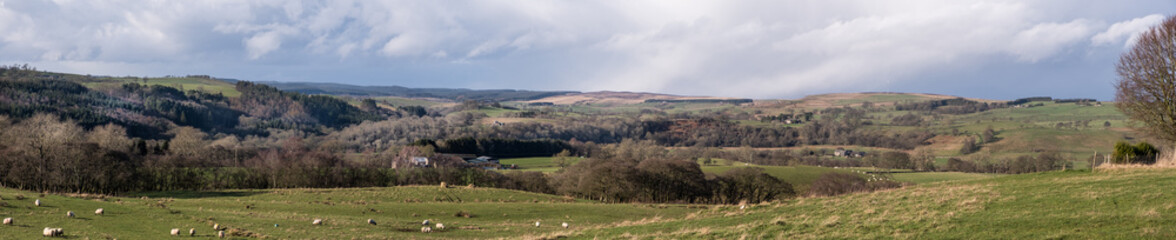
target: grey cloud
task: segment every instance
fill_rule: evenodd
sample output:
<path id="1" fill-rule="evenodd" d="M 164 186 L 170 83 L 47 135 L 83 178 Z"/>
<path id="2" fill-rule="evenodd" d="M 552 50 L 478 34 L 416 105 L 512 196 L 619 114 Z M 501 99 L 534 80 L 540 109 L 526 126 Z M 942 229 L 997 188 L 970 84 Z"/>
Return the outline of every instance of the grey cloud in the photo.
<path id="1" fill-rule="evenodd" d="M 129 75 L 198 73 L 257 80 L 334 81 L 362 84 L 393 84 L 424 87 L 468 87 L 650 91 L 682 94 L 751 97 L 794 97 L 818 92 L 926 90 L 910 86 L 933 81 L 947 93 L 954 90 L 952 74 L 982 74 L 967 79 L 1020 79 L 1050 75 L 1045 71 L 1089 69 L 1103 73 L 1114 65 L 1108 60 L 1087 59 L 1092 56 L 1113 56 L 1139 32 L 1163 17 L 1157 14 L 1176 11 L 1176 3 L 1161 1 L 1089 2 L 1078 6 L 1072 1 L 721 1 L 532 1 L 482 1 L 460 2 L 426 1 L 106 1 L 15 1 L 0 6 L 0 63 L 28 62 L 67 71 Z M 998 90 L 970 95 L 978 97 L 1008 97 L 1019 92 Z M 1109 90 L 1084 91 L 1105 95 Z M 967 72 L 976 68 L 994 72 Z M 1090 77 L 1081 81 L 1104 81 Z"/>

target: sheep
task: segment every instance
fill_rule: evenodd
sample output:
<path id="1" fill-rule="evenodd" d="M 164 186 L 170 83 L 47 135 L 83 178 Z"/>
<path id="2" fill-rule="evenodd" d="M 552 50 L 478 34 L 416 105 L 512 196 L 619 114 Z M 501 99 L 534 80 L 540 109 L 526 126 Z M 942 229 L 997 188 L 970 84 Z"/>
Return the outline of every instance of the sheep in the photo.
<path id="1" fill-rule="evenodd" d="M 63 234 L 63 229 L 61 228 L 46 228 L 43 232 L 44 235 L 47 236 L 62 236 Z"/>
<path id="2" fill-rule="evenodd" d="M 321 225 L 323 222 L 323 220 L 319 219 L 315 219 L 312 221 L 312 225 Z"/>
<path id="3" fill-rule="evenodd" d="M 50 237 L 58 236 L 62 236 L 63 234 L 63 229 L 61 228 L 47 228 L 49 227 L 43 229 L 43 236 Z"/>
<path id="4" fill-rule="evenodd" d="M 439 231 L 444 230 L 445 227 L 444 226 L 442 223 L 436 223 L 435 228 L 436 229 Z"/>
<path id="5" fill-rule="evenodd" d="M 13 218 L 9 217 L 3 219 L 3 225 L 13 225 Z"/>
<path id="6" fill-rule="evenodd" d="M 218 224 L 214 224 L 213 229 L 214 230 L 221 230 L 220 225 Z"/>
<path id="7" fill-rule="evenodd" d="M 172 228 L 170 232 L 172 236 L 179 236 L 180 232 L 180 229 L 176 228 Z"/>
<path id="8" fill-rule="evenodd" d="M 426 226 L 424 227 L 422 227 L 421 230 L 422 233 L 431 233 L 432 231 L 432 229 L 430 227 Z"/>
<path id="9" fill-rule="evenodd" d="M 564 222 L 561 224 L 564 229 L 565 227 L 565 229 L 569 227 L 569 224 L 565 222 Z"/>
<path id="10" fill-rule="evenodd" d="M 441 182 L 440 184 L 440 188 L 447 188 L 448 186 L 446 182 Z"/>
<path id="11" fill-rule="evenodd" d="M 373 225 L 377 225 L 377 223 L 372 219 L 368 219 L 367 222 L 368 224 Z"/>
<path id="12" fill-rule="evenodd" d="M 196 231 L 195 228 L 190 228 L 189 233 L 190 236 L 194 236 L 196 235 Z"/>
<path id="13" fill-rule="evenodd" d="M 430 221 L 428 220 L 424 220 L 422 223 L 423 226 L 426 226 L 430 224 Z"/>
<path id="14" fill-rule="evenodd" d="M 34 201 L 34 205 L 38 207 L 40 207 L 42 204 L 41 200 L 37 199 Z"/>
<path id="15" fill-rule="evenodd" d="M 219 238 L 224 238 L 225 236 L 225 232 L 223 231 L 218 231 L 217 236 Z"/>
<path id="16" fill-rule="evenodd" d="M 746 209 L 746 205 L 741 205 L 739 209 L 742 210 Z"/>
<path id="17" fill-rule="evenodd" d="M 67 217 L 72 218 L 76 216 L 76 214 L 72 211 L 68 211 L 66 215 Z"/>
<path id="18" fill-rule="evenodd" d="M 98 215 L 102 215 L 104 214 L 104 210 L 103 208 L 99 208 L 95 210 L 95 214 Z"/>
<path id="19" fill-rule="evenodd" d="M 540 222 L 538 221 L 535 222 L 535 227 L 540 227 Z"/>

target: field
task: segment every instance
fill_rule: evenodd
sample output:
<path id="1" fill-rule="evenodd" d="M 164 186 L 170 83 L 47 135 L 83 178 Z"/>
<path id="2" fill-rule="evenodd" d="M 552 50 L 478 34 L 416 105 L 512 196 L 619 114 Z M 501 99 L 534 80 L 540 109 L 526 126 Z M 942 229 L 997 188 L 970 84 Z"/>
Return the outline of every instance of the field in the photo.
<path id="1" fill-rule="evenodd" d="M 649 238 L 674 239 L 802 239 L 823 238 L 1020 239 L 1024 238 L 1075 239 L 1138 238 L 1170 239 L 1176 236 L 1176 204 L 1169 201 L 1176 196 L 1176 169 L 1128 169 L 1118 170 L 1047 172 L 917 185 L 887 191 L 822 198 L 804 198 L 754 205 L 742 211 L 736 206 L 700 206 L 661 204 L 604 204 L 555 196 L 486 188 L 441 188 L 432 186 L 338 189 L 296 189 L 142 193 L 119 197 L 84 195 L 43 195 L 31 192 L 0 188 L 0 216 L 15 218 L 15 226 L 0 226 L 0 239 L 37 239 L 43 227 L 62 227 L 70 239 L 158 239 L 167 237 L 170 228 L 196 228 L 199 238 L 213 238 L 213 222 L 229 228 L 228 232 L 272 239 L 334 239 L 551 238 L 563 236 L 579 239 Z M 424 218 L 447 225 L 445 230 L 427 234 L 418 232 Z M 312 219 L 324 219 L 323 226 L 310 225 Z M 92 214 L 95 208 L 105 208 L 106 215 Z M 78 217 L 66 218 L 65 211 L 77 211 Z M 42 199 L 44 206 L 34 207 L 33 199 Z M 364 223 L 370 217 L 380 224 L 375 226 Z M 564 221 L 572 225 L 567 230 L 557 226 Z M 460 216 L 459 212 L 471 213 L 473 217 Z"/>
<path id="2" fill-rule="evenodd" d="M 1176 183 L 1176 169 L 1137 169 L 1136 170 L 1051 172 L 921 185 L 886 191 L 826 198 L 799 199 L 770 204 L 755 205 L 743 211 L 734 206 L 708 209 L 683 219 L 665 219 L 640 225 L 588 230 L 575 234 L 574 238 L 747 239 L 912 239 L 1170 239 L 1176 237 L 1176 204 L 1170 201 L 1176 194 L 1170 186 Z"/>
<path id="3" fill-rule="evenodd" d="M 127 83 L 135 83 L 151 85 L 160 85 L 170 87 L 174 87 L 185 91 L 192 90 L 197 90 L 209 93 L 221 93 L 228 97 L 235 97 L 240 95 L 234 84 L 225 81 L 201 78 L 179 77 L 165 77 L 161 78 L 148 78 L 145 82 L 138 78 L 99 78 L 93 81 L 86 81 L 81 83 L 91 88 L 112 87 L 121 85 Z"/>
<path id="4" fill-rule="evenodd" d="M 638 222 L 643 219 L 680 218 L 705 206 L 633 204 L 604 204 L 555 196 L 489 188 L 441 188 L 432 186 L 381 188 L 245 190 L 205 192 L 174 192 L 135 194 L 125 197 L 108 197 L 89 200 L 79 197 L 40 194 L 8 189 L 0 190 L 5 207 L 0 208 L 0 216 L 14 218 L 17 225 L 0 227 L 0 239 L 37 239 L 43 227 L 64 227 L 67 237 L 83 239 L 159 239 L 167 237 L 171 228 L 180 228 L 185 233 L 191 228 L 195 228 L 199 237 L 208 239 L 216 235 L 211 226 L 215 223 L 229 228 L 228 232 L 274 239 L 367 239 L 442 238 L 501 238 L 540 235 L 566 231 L 558 225 L 567 221 L 573 230 L 616 225 L 627 221 Z M 446 225 L 446 229 L 429 234 L 420 233 L 421 222 L 426 219 Z M 310 225 L 312 219 L 323 219 L 325 223 L 320 226 Z M 41 199 L 45 204 L 41 207 L 34 207 L 33 199 Z M 92 214 L 95 208 L 105 208 L 105 215 Z M 66 211 L 77 211 L 78 217 L 66 218 Z M 376 227 L 365 223 L 369 218 L 377 221 Z M 459 212 L 470 213 L 471 217 L 459 216 Z M 543 223 L 540 227 L 533 226 L 536 221 Z M 15 200 L 19 194 L 24 200 Z"/>

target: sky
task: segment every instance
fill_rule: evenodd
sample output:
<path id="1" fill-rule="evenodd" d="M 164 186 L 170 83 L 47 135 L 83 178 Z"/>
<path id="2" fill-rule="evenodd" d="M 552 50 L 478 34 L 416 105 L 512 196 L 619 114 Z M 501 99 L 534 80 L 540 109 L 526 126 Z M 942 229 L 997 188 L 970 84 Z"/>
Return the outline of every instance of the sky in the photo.
<path id="1" fill-rule="evenodd" d="M 643 1 L 625 0 L 577 1 L 348 1 L 210 0 L 206 1 L 116 0 L 0 0 L 0 64 L 27 64 L 49 71 L 118 76 L 202 75 L 256 81 L 329 82 L 362 85 L 393 85 L 413 87 L 595 91 L 632 91 L 748 98 L 797 98 L 813 94 L 847 92 L 918 92 L 995 99 L 1011 99 L 1032 96 L 1113 100 L 1114 67 L 1121 53 L 1130 48 L 1136 35 L 1176 12 L 1176 0 L 1079 1 L 1069 0 L 1022 1 L 865 0 L 761 1 Z"/>

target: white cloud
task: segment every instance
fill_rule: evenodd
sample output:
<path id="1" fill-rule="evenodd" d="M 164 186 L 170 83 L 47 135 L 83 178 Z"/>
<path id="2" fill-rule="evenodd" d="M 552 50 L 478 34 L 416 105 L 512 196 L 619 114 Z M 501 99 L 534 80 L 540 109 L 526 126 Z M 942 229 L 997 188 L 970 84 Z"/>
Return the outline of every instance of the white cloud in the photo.
<path id="1" fill-rule="evenodd" d="M 1090 38 L 1093 45 L 1100 45 L 1117 44 L 1124 41 L 1124 48 L 1131 46 L 1137 41 L 1137 36 L 1148 29 L 1164 20 L 1164 16 L 1159 14 L 1158 13 L 1113 24 L 1105 31 L 1099 33 Z"/>
<path id="2" fill-rule="evenodd" d="M 1076 10 L 1066 1 L 971 0 L 967 1 L 914 0 L 880 1 L 633 1 L 615 0 L 576 2 L 538 1 L 486 1 L 464 2 L 424 1 L 239 1 L 235 0 L 151 2 L 124 0 L 68 1 L 29 1 L 0 4 L 0 62 L 70 62 L 51 65 L 86 72 L 97 66 L 116 66 L 120 69 L 149 69 L 168 64 L 179 69 L 196 62 L 240 68 L 237 78 L 280 76 L 334 76 L 329 74 L 298 74 L 313 65 L 319 71 L 371 72 L 368 81 L 380 81 L 390 75 L 409 75 L 421 82 L 391 82 L 386 84 L 436 86 L 434 79 L 461 79 L 448 87 L 491 86 L 498 88 L 653 91 L 683 94 L 758 97 L 794 96 L 821 91 L 871 91 L 896 89 L 953 66 L 1009 61 L 1021 67 L 1065 61 L 1090 52 L 1118 52 L 1118 45 L 1164 17 L 1147 13 L 1176 11 L 1176 5 L 1162 0 L 1136 0 L 1131 2 L 1083 3 L 1089 6 Z M 335 78 L 298 80 L 331 81 Z"/>

